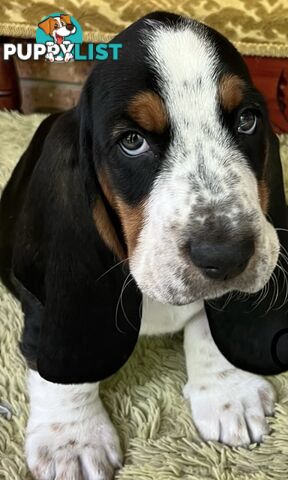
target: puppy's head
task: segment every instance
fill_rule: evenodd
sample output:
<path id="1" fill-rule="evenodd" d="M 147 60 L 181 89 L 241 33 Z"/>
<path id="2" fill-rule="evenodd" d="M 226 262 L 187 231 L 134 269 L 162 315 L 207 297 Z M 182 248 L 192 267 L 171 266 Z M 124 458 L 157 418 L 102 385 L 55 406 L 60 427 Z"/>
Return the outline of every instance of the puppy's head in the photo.
<path id="1" fill-rule="evenodd" d="M 75 33 L 77 28 L 72 24 L 71 17 L 65 14 L 61 14 L 60 16 L 50 17 L 43 21 L 38 24 L 39 28 L 41 28 L 46 34 L 51 36 L 54 39 L 55 43 L 62 43 L 63 38 Z"/>
<path id="2" fill-rule="evenodd" d="M 103 62 L 97 66 L 87 82 L 80 105 L 85 105 L 85 128 L 89 133 L 95 159 L 97 175 L 106 199 L 118 215 L 124 232 L 131 272 L 142 292 L 163 303 L 186 304 L 201 298 L 214 298 L 232 290 L 252 293 L 262 288 L 269 279 L 276 265 L 279 252 L 279 242 L 275 229 L 267 218 L 271 208 L 268 163 L 274 152 L 274 140 L 263 99 L 254 87 L 242 58 L 230 43 L 214 30 L 193 20 L 170 14 L 156 13 L 139 20 L 115 39 L 124 45 L 119 60 Z"/>

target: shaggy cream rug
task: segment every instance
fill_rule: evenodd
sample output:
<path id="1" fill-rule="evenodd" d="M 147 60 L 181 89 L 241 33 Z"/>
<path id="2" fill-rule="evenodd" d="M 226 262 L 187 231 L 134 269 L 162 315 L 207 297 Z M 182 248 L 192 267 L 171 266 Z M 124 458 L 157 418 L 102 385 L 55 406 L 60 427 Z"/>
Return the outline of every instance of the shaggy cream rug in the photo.
<path id="1" fill-rule="evenodd" d="M 126 452 L 125 466 L 118 476 L 118 480 L 170 480 L 174 479 L 193 480 L 243 480 L 286 479 L 288 475 L 288 374 L 283 374 L 271 379 L 278 392 L 278 400 L 275 417 L 270 419 L 272 432 L 260 446 L 252 445 L 248 448 L 231 449 L 215 442 L 205 443 L 201 441 L 192 423 L 188 406 L 182 396 L 181 391 L 186 379 L 182 346 L 182 334 L 159 338 L 141 339 L 133 355 L 125 367 L 117 374 L 102 384 L 102 397 L 120 434 L 124 451 Z M 23 319 L 18 304 L 0 284 L 0 404 L 5 404 L 12 412 L 11 419 L 0 415 L 0 480 L 30 480 L 24 460 L 23 447 L 24 432 L 28 411 L 28 407 L 25 386 L 25 366 L 17 347 Z M 24 116 L 1 112 L 0 117 L 0 192 L 9 177 L 11 171 L 43 116 L 39 115 Z M 283 164 L 288 163 L 288 136 L 281 136 L 281 149 Z"/>

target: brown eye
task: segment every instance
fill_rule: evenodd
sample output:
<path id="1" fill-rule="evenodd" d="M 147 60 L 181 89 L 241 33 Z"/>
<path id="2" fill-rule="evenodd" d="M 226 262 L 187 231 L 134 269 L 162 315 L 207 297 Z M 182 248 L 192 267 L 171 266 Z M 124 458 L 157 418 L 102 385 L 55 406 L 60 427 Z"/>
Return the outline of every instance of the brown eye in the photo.
<path id="1" fill-rule="evenodd" d="M 56 29 L 58 28 L 58 24 L 56 22 L 54 25 L 55 30 Z"/>
<path id="2" fill-rule="evenodd" d="M 238 133 L 241 133 L 250 135 L 254 133 L 256 129 L 257 125 L 257 117 L 255 113 L 251 110 L 247 109 L 246 110 L 242 110 L 239 115 L 237 129 Z"/>
<path id="3" fill-rule="evenodd" d="M 147 143 L 146 139 L 136 132 L 128 132 L 120 141 L 120 146 L 125 153 L 131 156 L 135 156 L 148 151 L 149 150 L 150 150 L 149 144 Z"/>

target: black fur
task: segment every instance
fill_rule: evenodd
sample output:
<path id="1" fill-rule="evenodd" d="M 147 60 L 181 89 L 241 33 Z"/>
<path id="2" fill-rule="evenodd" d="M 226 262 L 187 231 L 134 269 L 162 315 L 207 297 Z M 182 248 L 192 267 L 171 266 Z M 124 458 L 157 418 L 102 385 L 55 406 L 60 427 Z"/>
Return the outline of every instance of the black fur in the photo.
<path id="1" fill-rule="evenodd" d="M 118 370 L 125 362 L 133 350 L 139 334 L 141 311 L 141 295 L 129 273 L 109 249 L 97 231 L 92 213 L 97 199 L 101 198 L 124 251 L 127 251 L 119 216 L 109 203 L 100 187 L 99 174 L 103 168 L 108 172 L 114 192 L 131 206 L 138 204 L 151 191 L 156 175 L 165 167 L 163 159 L 172 134 L 169 128 L 161 135 L 145 132 L 129 118 L 127 111 L 128 102 L 138 91 L 153 90 L 162 95 L 156 72 L 146 63 L 147 53 L 142 31 L 154 27 L 143 22 L 148 18 L 174 25 L 182 18 L 176 15 L 156 12 L 140 19 L 114 39 L 124 45 L 118 61 L 108 60 L 95 66 L 88 79 L 77 107 L 65 113 L 51 116 L 41 124 L 14 171 L 1 199 L 0 210 L 0 275 L 5 284 L 21 301 L 25 317 L 25 324 L 21 346 L 22 351 L 29 362 L 47 380 L 60 383 L 74 383 L 101 380 Z M 131 161 L 122 152 L 112 129 L 118 123 L 145 135 L 151 144 L 151 151 Z M 209 30 L 221 58 L 221 73 L 232 71 L 238 74 L 251 86 L 247 69 L 235 49 L 217 32 Z M 272 216 L 282 222 L 283 192 L 275 198 Z M 279 180 L 272 177 L 273 191 L 279 187 Z M 251 165 L 258 176 L 263 165 Z M 245 152 L 252 157 L 251 146 L 243 145 Z M 214 312 L 209 312 L 210 320 L 216 318 Z M 221 343 L 214 329 L 216 342 Z M 228 121 L 223 111 L 223 122 Z M 195 24 L 197 28 L 202 29 L 201 24 Z"/>
<path id="2" fill-rule="evenodd" d="M 81 153 L 79 146 L 79 110 L 74 110 L 57 117 L 50 118 L 45 124 L 51 128 L 40 127 L 27 151 L 22 158 L 4 192 L 1 203 L 1 263 L 8 288 L 15 277 L 13 288 L 20 298 L 25 316 L 25 326 L 21 350 L 32 363 L 37 359 L 38 370 L 43 377 L 51 381 L 62 383 L 76 383 L 104 378 L 112 374 L 127 360 L 136 342 L 140 325 L 139 314 L 140 296 L 133 281 L 125 290 L 123 300 L 125 316 L 120 306 L 117 310 L 117 303 L 128 272 L 124 273 L 122 268 L 115 268 L 106 275 L 102 275 L 119 260 L 109 251 L 96 230 L 92 215 L 92 209 L 97 196 L 101 194 L 92 159 Z M 14 276 L 8 276 L 9 263 Z M 132 321 L 131 325 L 127 322 L 125 315 Z"/>
<path id="3" fill-rule="evenodd" d="M 130 355 L 137 341 L 141 314 L 141 295 L 126 269 L 106 246 L 96 229 L 92 214 L 97 198 L 101 197 L 124 251 L 127 251 L 119 217 L 106 199 L 98 181 L 98 173 L 104 166 L 109 175 L 113 190 L 128 204 L 135 205 L 149 192 L 159 165 L 159 155 L 164 155 L 167 137 L 149 134 L 155 145 L 154 153 L 133 162 L 123 155 L 111 129 L 120 122 L 130 128 L 142 131 L 129 117 L 126 108 L 130 99 L 139 91 L 156 88 L 155 75 L 145 63 L 146 50 L 140 35 L 145 19 L 141 19 L 114 39 L 124 45 L 118 61 L 109 60 L 96 64 L 86 82 L 79 103 L 75 109 L 62 114 L 49 116 L 40 126 L 14 171 L 1 199 L 0 212 L 1 231 L 0 236 L 0 274 L 5 284 L 21 301 L 25 319 L 21 349 L 29 363 L 47 380 L 60 383 L 77 383 L 101 380 L 118 370 Z"/>

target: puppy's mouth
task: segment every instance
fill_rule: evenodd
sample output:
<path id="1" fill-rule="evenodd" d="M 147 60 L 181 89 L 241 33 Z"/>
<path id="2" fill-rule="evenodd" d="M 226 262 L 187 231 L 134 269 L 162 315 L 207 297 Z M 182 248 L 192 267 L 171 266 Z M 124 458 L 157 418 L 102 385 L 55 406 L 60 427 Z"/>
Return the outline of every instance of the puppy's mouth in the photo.
<path id="1" fill-rule="evenodd" d="M 63 40 L 63 38 L 60 34 L 59 36 L 56 32 L 56 40 L 57 44 L 62 44 Z"/>

